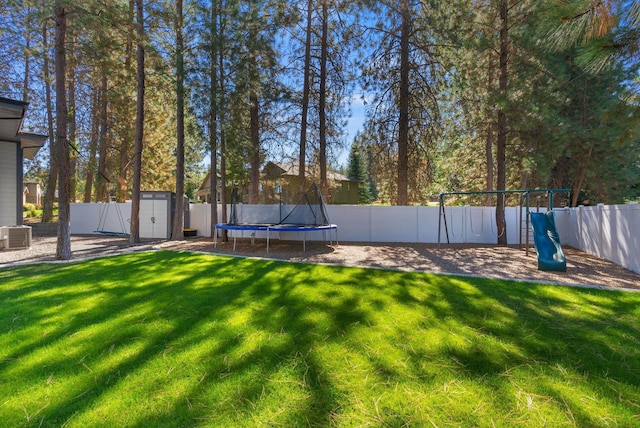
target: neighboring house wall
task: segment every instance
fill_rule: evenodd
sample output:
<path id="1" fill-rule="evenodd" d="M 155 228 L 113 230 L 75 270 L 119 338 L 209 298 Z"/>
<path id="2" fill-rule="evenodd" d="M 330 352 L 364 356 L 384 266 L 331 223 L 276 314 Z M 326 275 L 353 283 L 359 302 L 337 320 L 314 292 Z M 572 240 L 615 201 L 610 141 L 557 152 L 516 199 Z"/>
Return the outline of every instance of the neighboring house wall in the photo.
<path id="1" fill-rule="evenodd" d="M 299 199 L 299 180 L 297 176 L 286 175 L 281 178 L 273 180 L 262 180 L 263 186 L 262 185 L 261 203 L 274 203 L 278 201 L 278 197 L 275 191 L 277 185 L 281 185 L 281 195 L 283 203 L 296 203 Z M 329 193 L 328 198 L 325 202 L 329 204 L 342 204 L 357 205 L 359 197 L 358 192 L 358 182 L 342 180 L 329 180 Z"/>
<path id="2" fill-rule="evenodd" d="M 15 143 L 0 141 L 0 225 L 5 225 L 9 226 L 21 224 L 23 219 L 18 218 L 18 197 L 22 198 L 22 186 L 18 187 L 18 170 L 19 159 L 18 158 L 18 145 Z"/>
<path id="3" fill-rule="evenodd" d="M 30 203 L 37 205 L 41 205 L 41 192 L 40 183 L 30 181 L 25 183 L 25 187 L 27 188 L 28 192 L 27 191 L 25 202 Z"/>
<path id="4" fill-rule="evenodd" d="M 261 203 L 277 203 L 281 201 L 286 204 L 290 203 L 294 204 L 300 199 L 299 192 L 300 187 L 299 184 L 299 178 L 296 176 L 287 175 L 274 180 L 261 180 L 262 184 L 261 197 Z M 278 195 L 276 189 L 278 185 L 280 193 Z"/>
<path id="5" fill-rule="evenodd" d="M 342 204 L 359 205 L 359 187 L 360 183 L 352 181 L 338 181 L 330 188 L 329 195 L 329 204 Z"/>
<path id="6" fill-rule="evenodd" d="M 269 161 L 265 166 L 263 170 L 263 187 L 274 187 L 280 184 L 282 191 L 282 196 L 284 201 L 293 200 L 297 200 L 299 196 L 300 185 L 299 182 L 299 171 L 298 164 L 294 162 L 282 163 L 278 163 Z M 328 196 L 324 202 L 331 204 L 359 204 L 358 181 L 351 180 L 342 174 L 329 170 L 327 171 L 328 191 Z M 305 189 L 309 188 L 313 182 L 319 185 L 319 171 L 315 168 L 307 165 Z M 268 202 L 269 195 L 268 193 L 265 198 Z"/>
<path id="7" fill-rule="evenodd" d="M 211 203 L 211 199 L 210 176 L 211 172 L 208 172 L 200 187 L 196 193 L 196 198 L 198 202 Z M 218 177 L 218 182 L 217 201 L 219 202 L 221 198 L 222 193 L 221 192 L 221 185 L 219 184 L 221 181 L 220 177 Z M 229 189 L 227 192 L 227 198 L 230 198 L 231 192 Z"/>

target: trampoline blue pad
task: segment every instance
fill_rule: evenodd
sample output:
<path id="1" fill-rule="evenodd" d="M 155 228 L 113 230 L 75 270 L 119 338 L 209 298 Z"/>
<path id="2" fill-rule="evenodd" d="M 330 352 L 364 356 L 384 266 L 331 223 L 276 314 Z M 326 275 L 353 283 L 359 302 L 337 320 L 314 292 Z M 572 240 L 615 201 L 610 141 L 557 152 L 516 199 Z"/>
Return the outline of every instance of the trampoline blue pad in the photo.
<path id="1" fill-rule="evenodd" d="M 229 230 L 239 230 L 262 231 L 267 231 L 270 225 L 263 224 L 246 224 L 242 225 L 220 224 L 216 224 L 215 227 L 216 229 Z"/>
<path id="2" fill-rule="evenodd" d="M 225 230 L 235 230 L 258 231 L 266 231 L 270 230 L 274 231 L 291 232 L 314 231 L 330 230 L 337 229 L 337 225 L 333 224 L 325 225 L 306 225 L 284 224 L 241 224 L 237 225 L 225 224 L 217 224 L 214 228 Z"/>
<path id="3" fill-rule="evenodd" d="M 215 224 L 215 230 L 248 231 L 261 231 L 266 232 L 267 244 L 267 254 L 269 251 L 270 232 L 304 232 L 303 250 L 306 250 L 307 232 L 320 231 L 329 231 L 329 235 L 331 240 L 331 230 L 335 230 L 336 245 L 338 241 L 337 230 L 337 224 L 317 225 L 287 224 Z M 214 246 L 217 246 L 217 233 L 214 233 Z M 234 252 L 236 247 L 236 238 L 234 235 Z"/>
<path id="4" fill-rule="evenodd" d="M 281 224 L 269 226 L 269 230 L 280 231 L 288 231 L 292 232 L 301 231 L 317 231 L 337 229 L 337 226 L 333 224 L 327 225 L 303 225 Z"/>

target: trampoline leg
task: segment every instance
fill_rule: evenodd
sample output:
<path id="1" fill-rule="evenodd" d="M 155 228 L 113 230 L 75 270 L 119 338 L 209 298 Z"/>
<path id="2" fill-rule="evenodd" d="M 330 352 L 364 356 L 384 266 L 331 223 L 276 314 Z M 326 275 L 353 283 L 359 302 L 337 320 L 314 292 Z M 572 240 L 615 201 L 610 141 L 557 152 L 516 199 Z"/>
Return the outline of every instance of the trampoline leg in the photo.
<path id="1" fill-rule="evenodd" d="M 267 227 L 267 234 L 266 249 L 267 255 L 269 251 L 270 230 Z"/>
<path id="2" fill-rule="evenodd" d="M 306 252 L 306 238 L 307 234 L 305 230 L 304 234 L 303 243 L 303 252 Z"/>
<path id="3" fill-rule="evenodd" d="M 214 243 L 214 248 L 217 248 L 217 229 L 218 228 L 214 227 L 214 235 L 213 239 Z"/>
<path id="4" fill-rule="evenodd" d="M 235 235 L 234 237 L 234 245 L 233 250 L 235 253 L 236 249 L 236 239 L 237 239 Z"/>

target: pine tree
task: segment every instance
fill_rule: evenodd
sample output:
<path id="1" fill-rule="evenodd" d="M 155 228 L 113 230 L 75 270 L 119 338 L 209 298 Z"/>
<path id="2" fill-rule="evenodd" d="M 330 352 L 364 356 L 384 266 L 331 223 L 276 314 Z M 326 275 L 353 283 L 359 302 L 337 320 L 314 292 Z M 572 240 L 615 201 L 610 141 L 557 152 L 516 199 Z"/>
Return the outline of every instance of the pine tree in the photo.
<path id="1" fill-rule="evenodd" d="M 134 165 L 132 189 L 132 199 L 130 233 L 130 243 L 140 243 L 139 211 L 140 207 L 140 196 L 142 172 L 142 156 L 144 140 L 145 82 L 145 51 L 146 33 L 144 21 L 144 7 L 143 0 L 136 0 L 136 13 L 137 43 L 137 103 L 134 152 Z"/>
<path id="2" fill-rule="evenodd" d="M 58 197 L 59 211 L 59 221 L 56 252 L 56 259 L 63 260 L 71 260 L 70 199 L 70 170 L 71 166 L 69 148 L 69 143 L 67 135 L 68 115 L 66 97 L 66 37 L 67 25 L 66 10 L 62 2 L 58 1 L 55 6 L 55 22 L 56 26 L 55 39 L 55 63 L 56 77 L 55 81 L 56 95 L 56 133 L 59 167 L 59 193 Z"/>
<path id="3" fill-rule="evenodd" d="M 356 142 L 352 146 L 349 156 L 347 170 L 347 175 L 349 179 L 360 182 L 358 190 L 359 196 L 359 204 L 369 204 L 373 201 L 370 188 L 370 177 L 367 169 L 367 165 L 362 146 Z"/>
<path id="4" fill-rule="evenodd" d="M 626 60 L 637 61 L 640 57 L 639 45 L 640 41 L 640 1 L 631 1 L 576 0 L 578 1 L 554 3 L 550 9 L 552 21 L 544 41 L 551 51 L 561 52 L 578 45 L 580 48 L 576 57 L 576 63 L 591 72 L 599 72 L 609 68 L 621 59 Z"/>
<path id="5" fill-rule="evenodd" d="M 306 8 L 306 25 L 304 49 L 304 68 L 303 87 L 301 105 L 301 121 L 299 143 L 299 157 L 298 161 L 299 185 L 299 192 L 301 196 L 306 191 L 306 165 L 307 135 L 308 131 L 307 129 L 309 112 L 310 96 L 310 90 L 311 56 L 312 34 L 313 0 L 308 0 Z"/>
<path id="6" fill-rule="evenodd" d="M 50 65 L 48 35 L 49 31 L 48 22 L 42 26 L 43 60 L 43 77 L 45 88 L 45 96 L 47 111 L 47 118 L 49 141 L 49 171 L 45 188 L 45 194 L 43 200 L 43 209 L 42 222 L 51 222 L 53 219 L 53 211 L 55 195 L 58 182 L 58 170 L 59 166 L 58 157 L 57 140 L 55 136 L 54 124 L 53 103 L 51 91 Z"/>
<path id="7" fill-rule="evenodd" d="M 441 129 L 439 107 L 436 93 L 440 77 L 440 67 L 428 10 L 415 0 L 403 0 L 399 3 L 385 0 L 373 2 L 371 14 L 377 17 L 371 22 L 363 21 L 369 38 L 366 42 L 372 50 L 362 61 L 363 90 L 372 95 L 363 136 L 365 145 L 374 147 L 375 162 L 379 164 L 381 197 L 386 201 L 401 205 L 425 202 L 429 199 L 423 190 L 431 183 L 433 168 L 432 159 Z"/>
<path id="8" fill-rule="evenodd" d="M 176 20 L 175 25 L 176 47 L 175 57 L 176 59 L 176 92 L 177 110 L 176 108 L 177 126 L 176 161 L 176 195 L 171 238 L 174 240 L 180 240 L 184 239 L 184 208 L 185 148 L 185 138 L 184 83 L 185 78 L 184 57 L 184 48 L 183 29 L 184 21 L 182 0 L 176 0 Z"/>

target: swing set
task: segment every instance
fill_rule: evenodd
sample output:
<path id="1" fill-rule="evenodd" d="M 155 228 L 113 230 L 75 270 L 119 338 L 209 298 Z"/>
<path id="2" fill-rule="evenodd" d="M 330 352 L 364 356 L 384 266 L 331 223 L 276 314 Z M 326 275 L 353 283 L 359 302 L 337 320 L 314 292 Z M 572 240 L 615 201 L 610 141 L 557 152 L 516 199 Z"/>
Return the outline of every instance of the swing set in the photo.
<path id="1" fill-rule="evenodd" d="M 443 223 L 447 244 L 450 244 L 450 229 L 447 220 L 447 216 L 445 208 L 445 198 L 451 196 L 491 196 L 502 197 L 504 203 L 506 201 L 506 197 L 512 195 L 518 195 L 519 199 L 518 206 L 520 207 L 519 214 L 519 222 L 521 229 L 524 222 L 527 233 L 525 235 L 525 248 L 528 256 L 530 238 L 529 236 L 530 226 L 531 196 L 535 196 L 538 200 L 537 207 L 538 212 L 540 208 L 540 203 L 539 198 L 543 195 L 547 197 L 547 206 L 548 210 L 552 210 L 554 206 L 554 201 L 557 193 L 565 193 L 570 195 L 571 189 L 562 189 L 510 190 L 483 191 L 467 192 L 444 192 L 439 195 L 439 212 L 438 235 L 438 249 L 441 249 L 441 231 Z M 470 219 L 471 231 L 475 236 L 480 236 L 481 232 L 477 234 L 473 226 L 473 218 L 472 215 Z M 502 236 L 506 231 L 506 227 L 500 231 L 496 230 L 498 237 Z M 522 232 L 519 235 L 519 247 L 521 248 L 523 243 Z M 481 217 L 482 227 L 484 227 L 484 208 Z M 464 225 L 466 220 L 464 213 L 460 224 Z M 452 227 L 451 233 L 455 239 L 457 237 Z M 453 219 L 450 212 L 451 221 Z M 493 222 L 489 223 L 493 226 Z"/>
<path id="2" fill-rule="evenodd" d="M 115 199 L 111 194 L 113 189 L 113 182 L 97 167 L 97 172 L 107 183 L 108 188 L 107 192 L 109 199 L 108 203 L 104 204 L 99 211 L 99 218 L 97 227 L 92 233 L 111 235 L 127 236 L 131 234 L 126 229 L 126 222 L 130 222 L 130 219 L 125 220 L 122 213 L 119 205 Z M 105 228 L 110 218 L 109 212 L 110 212 L 112 206 L 118 222 L 119 223 L 120 231 L 112 230 L 106 230 Z M 71 141 L 67 141 L 68 144 L 78 157 L 83 158 L 88 164 L 89 162 L 86 158 Z M 123 168 L 127 168 L 133 159 L 131 159 Z"/>
<path id="3" fill-rule="evenodd" d="M 130 222 L 130 219 L 125 220 L 121 210 L 120 204 L 117 203 L 115 196 L 112 195 L 113 183 L 104 174 L 99 171 L 100 175 L 107 181 L 107 194 L 109 199 L 107 203 L 100 205 L 99 214 L 98 227 L 92 232 L 100 234 L 123 236 L 129 236 L 130 234 L 127 230 L 126 222 Z M 112 207 L 120 230 L 114 230 L 110 214 Z M 106 227 L 108 224 L 112 229 L 107 231 Z"/>
<path id="4" fill-rule="evenodd" d="M 120 205 L 116 202 L 114 197 L 109 197 L 109 202 L 100 205 L 100 211 L 98 225 L 94 233 L 109 235 L 128 236 L 131 234 L 127 232 L 126 223 L 129 220 L 125 220 L 121 211 Z M 107 230 L 105 229 L 111 217 L 109 213 L 112 207 L 119 225 L 120 229 L 119 231 L 115 230 Z"/>

